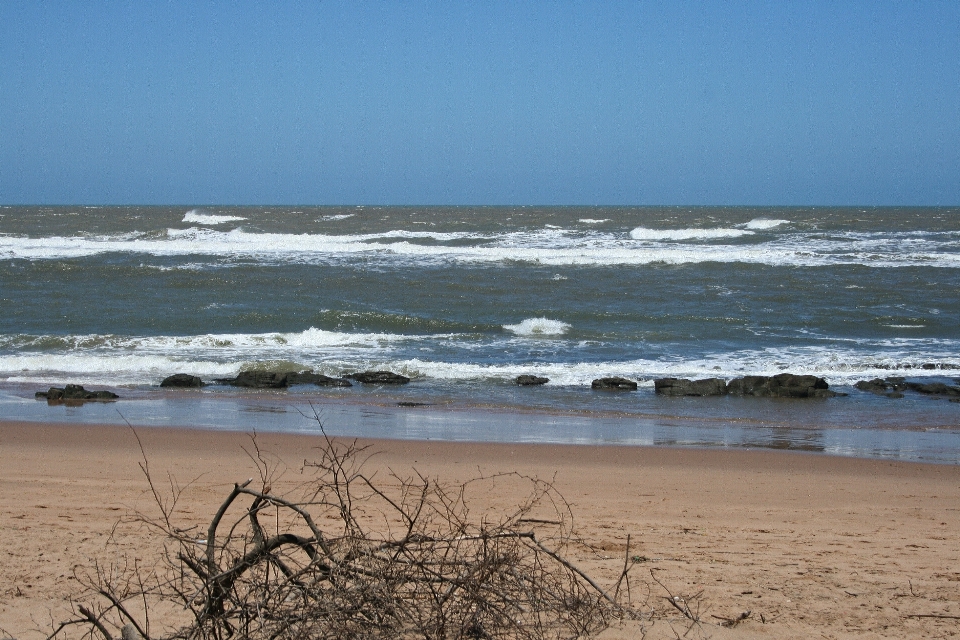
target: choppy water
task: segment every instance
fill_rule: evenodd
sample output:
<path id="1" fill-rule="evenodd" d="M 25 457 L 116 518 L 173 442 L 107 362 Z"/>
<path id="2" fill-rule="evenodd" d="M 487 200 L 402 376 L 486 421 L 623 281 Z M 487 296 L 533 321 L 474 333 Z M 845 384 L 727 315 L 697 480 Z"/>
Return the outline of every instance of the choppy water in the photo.
<path id="1" fill-rule="evenodd" d="M 14 396 L 53 383 L 74 382 L 144 391 L 175 371 L 220 378 L 267 361 L 333 375 L 373 368 L 391 369 L 416 378 L 409 391 L 448 406 L 518 408 L 657 416 L 677 414 L 677 406 L 652 395 L 653 377 L 732 377 L 747 374 L 812 373 L 852 396 L 828 401 L 815 417 L 827 426 L 870 429 L 957 428 L 960 405 L 925 398 L 877 399 L 848 387 L 857 380 L 893 375 L 949 381 L 960 376 L 960 209 L 509 207 L 424 208 L 420 207 L 106 207 L 0 207 L 0 383 Z M 585 393 L 593 377 L 619 375 L 642 381 L 636 395 Z M 524 372 L 551 378 L 535 396 L 510 386 L 510 379 Z M 693 418 L 711 419 L 718 408 L 691 401 Z M 723 411 L 735 417 L 753 409 L 728 402 Z M 811 410 L 790 402 L 780 418 Z"/>

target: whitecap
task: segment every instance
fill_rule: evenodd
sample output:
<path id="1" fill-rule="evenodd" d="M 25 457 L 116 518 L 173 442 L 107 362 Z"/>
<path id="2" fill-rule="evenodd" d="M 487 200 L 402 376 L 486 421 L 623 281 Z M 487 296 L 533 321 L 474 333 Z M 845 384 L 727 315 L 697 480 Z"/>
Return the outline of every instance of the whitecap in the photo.
<path id="1" fill-rule="evenodd" d="M 757 218 L 752 220 L 744 225 L 745 229 L 758 230 L 764 230 L 774 228 L 783 224 L 789 224 L 790 221 L 787 220 L 775 219 Z"/>
<path id="2" fill-rule="evenodd" d="M 214 225 L 222 224 L 230 222 L 247 220 L 247 218 L 238 216 L 224 215 L 206 214 L 194 209 L 185 214 L 182 222 L 187 223 Z"/>
<path id="3" fill-rule="evenodd" d="M 734 238 L 754 234 L 750 230 L 727 228 L 703 229 L 699 228 L 677 229 L 650 229 L 642 227 L 637 227 L 630 232 L 630 236 L 635 240 L 649 241 L 682 240 L 705 240 L 725 238 Z"/>
<path id="4" fill-rule="evenodd" d="M 543 317 L 537 318 L 528 318 L 517 324 L 513 325 L 504 325 L 504 329 L 522 336 L 562 335 L 570 329 L 571 325 L 562 321 L 554 320 Z"/>
<path id="5" fill-rule="evenodd" d="M 578 220 L 578 222 L 586 224 L 599 224 L 609 222 L 609 219 L 601 219 L 583 218 Z"/>

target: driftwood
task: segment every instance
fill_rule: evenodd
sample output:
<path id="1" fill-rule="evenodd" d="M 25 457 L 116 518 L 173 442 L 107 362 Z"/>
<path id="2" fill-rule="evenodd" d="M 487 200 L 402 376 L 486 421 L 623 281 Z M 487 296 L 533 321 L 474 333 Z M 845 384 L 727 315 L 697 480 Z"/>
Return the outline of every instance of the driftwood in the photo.
<path id="1" fill-rule="evenodd" d="M 179 528 L 175 511 L 180 491 L 171 480 L 172 497 L 163 497 L 154 484 L 145 454 L 141 465 L 161 515 L 140 520 L 166 537 L 163 564 L 149 571 L 136 564 L 99 568 L 85 578 L 87 604 L 76 606 L 77 615 L 54 630 L 49 639 L 78 634 L 85 638 L 162 640 L 248 638 L 252 639 L 417 638 L 432 639 L 575 638 L 596 634 L 616 619 L 643 617 L 631 604 L 629 538 L 621 576 L 609 591 L 565 557 L 573 543 L 570 508 L 551 483 L 513 473 L 476 478 L 463 484 L 445 485 L 423 475 L 374 477 L 363 468 L 370 451 L 357 444 L 325 439 L 314 461 L 304 461 L 301 471 L 313 476 L 295 492 L 273 492 L 275 466 L 260 452 L 254 436 L 250 456 L 259 466 L 261 478 L 237 483 L 226 496 L 201 537 L 196 528 Z M 524 482 L 530 489 L 529 499 L 498 518 L 471 512 L 468 495 L 498 482 Z M 671 595 L 670 603 L 697 624 L 700 617 Z"/>

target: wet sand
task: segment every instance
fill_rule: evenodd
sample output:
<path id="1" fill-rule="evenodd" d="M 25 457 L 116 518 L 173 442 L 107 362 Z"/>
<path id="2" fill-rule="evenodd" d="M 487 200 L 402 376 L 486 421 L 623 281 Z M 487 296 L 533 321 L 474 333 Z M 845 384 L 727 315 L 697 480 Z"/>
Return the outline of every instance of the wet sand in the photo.
<path id="1" fill-rule="evenodd" d="M 578 549 L 576 561 L 609 584 L 622 566 L 627 533 L 632 535 L 632 554 L 642 558 L 634 568 L 635 593 L 645 594 L 651 568 L 675 595 L 703 592 L 699 602 L 703 626 L 692 633 L 721 638 L 947 637 L 960 631 L 960 467 L 764 451 L 726 451 L 680 448 L 429 442 L 410 440 L 365 440 L 378 454 L 367 463 L 372 470 L 419 471 L 451 482 L 500 471 L 517 471 L 553 481 L 572 506 L 577 531 L 595 550 Z M 64 599 L 79 588 L 73 575 L 96 560 L 124 554 L 149 560 L 156 554 L 151 538 L 131 522 L 116 523 L 134 511 L 156 511 L 139 465 L 140 451 L 130 429 L 116 426 L 0 422 L 0 633 L 22 640 L 42 637 L 38 630 L 68 615 Z M 255 465 L 242 448 L 251 442 L 243 433 L 153 427 L 138 430 L 155 477 L 175 476 L 185 488 L 180 505 L 185 522 L 206 522 L 233 483 L 256 475 Z M 273 491 L 303 481 L 298 469 L 320 443 L 316 435 L 266 433 L 258 436 L 259 447 L 290 466 Z M 506 483 L 475 506 L 493 512 L 516 504 L 524 497 Z M 670 614 L 648 637 L 674 637 L 670 625 L 682 635 L 687 625 Z M 653 584 L 646 604 L 666 612 L 663 589 Z M 715 624 L 749 610 L 752 615 L 735 629 L 722 629 Z M 608 631 L 610 637 L 639 637 L 639 628 L 634 623 Z"/>

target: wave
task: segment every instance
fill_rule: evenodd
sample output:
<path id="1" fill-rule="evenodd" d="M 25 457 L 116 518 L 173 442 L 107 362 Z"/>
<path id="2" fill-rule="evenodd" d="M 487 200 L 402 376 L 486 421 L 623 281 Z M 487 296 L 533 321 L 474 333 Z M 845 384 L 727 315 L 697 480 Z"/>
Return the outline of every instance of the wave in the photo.
<path id="1" fill-rule="evenodd" d="M 0 381 L 51 384 L 70 382 L 116 385 L 154 385 L 171 373 L 184 372 L 210 379 L 235 375 L 241 370 L 279 367 L 285 370 L 311 370 L 331 376 L 366 369 L 390 369 L 422 380 L 503 382 L 525 373 L 548 377 L 552 386 L 588 386 L 595 377 L 623 376 L 649 387 L 657 377 L 701 378 L 716 377 L 727 379 L 748 375 L 774 375 L 785 372 L 822 376 L 833 386 L 852 385 L 855 381 L 892 376 L 921 377 L 957 377 L 960 373 L 959 341 L 896 340 L 879 342 L 862 348 L 806 347 L 739 350 L 687 358 L 640 358 L 631 360 L 514 362 L 454 361 L 431 360 L 414 354 L 420 347 L 463 336 L 417 336 L 414 350 L 397 348 L 411 336 L 340 334 L 310 330 L 299 333 L 166 337 L 79 336 L 63 338 L 61 344 L 44 343 L 44 351 L 26 349 L 0 355 Z M 536 317 L 513 326 L 527 326 L 521 339 L 547 334 L 537 334 L 534 327 L 555 328 L 565 323 Z M 6 350 L 30 341 L 6 337 L 0 343 Z M 477 344 L 473 347 L 493 353 L 502 353 L 496 342 Z"/>
<path id="2" fill-rule="evenodd" d="M 789 224 L 791 221 L 776 219 L 756 218 L 745 224 L 743 228 L 751 230 L 764 230 L 771 229 L 784 224 Z"/>
<path id="3" fill-rule="evenodd" d="M 90 334 L 61 336 L 41 335 L 14 335 L 0 336 L 0 348 L 26 350 L 103 350 L 126 351 L 136 350 L 157 353 L 223 352 L 254 349 L 312 350 L 332 348 L 376 348 L 403 341 L 444 338 L 442 335 L 418 336 L 390 333 L 356 333 L 320 330 L 312 327 L 302 332 L 283 332 L 248 334 L 210 334 L 187 336 L 131 336 Z"/>
<path id="4" fill-rule="evenodd" d="M 742 229 L 728 228 L 703 229 L 699 228 L 681 229 L 650 229 L 642 227 L 637 227 L 630 232 L 630 237 L 636 240 L 646 241 L 685 240 L 709 240 L 725 238 L 735 238 L 753 234 L 754 232 Z"/>
<path id="5" fill-rule="evenodd" d="M 224 224 L 230 222 L 247 220 L 247 218 L 238 216 L 209 214 L 206 214 L 194 209 L 185 214 L 182 222 L 187 223 L 192 223 L 212 225 Z"/>
<path id="6" fill-rule="evenodd" d="M 120 236 L 82 236 L 35 238 L 0 235 L 0 259 L 24 259 L 35 260 L 80 258 L 109 253 L 137 253 L 162 257 L 179 256 L 215 256 L 227 259 L 252 259 L 270 262 L 325 263 L 359 259 L 384 263 L 409 262 L 420 264 L 476 263 L 485 264 L 514 262 L 558 266 L 608 266 L 653 264 L 746 263 L 779 266 L 827 266 L 849 264 L 891 268 L 913 266 L 960 268 L 960 244 L 956 233 L 835 233 L 807 232 L 778 234 L 775 238 L 752 242 L 753 231 L 742 229 L 698 229 L 652 230 L 638 227 L 628 233 L 554 229 L 491 234 L 394 230 L 382 233 L 347 235 L 255 233 L 237 229 L 226 231 L 192 227 L 187 229 L 170 229 L 164 234 L 131 233 Z M 675 243 L 679 240 L 739 239 L 737 243 Z"/>
<path id="7" fill-rule="evenodd" d="M 552 336 L 563 335 L 571 328 L 570 324 L 560 321 L 541 317 L 539 318 L 528 318 L 515 325 L 504 325 L 504 329 L 521 336 Z"/>

